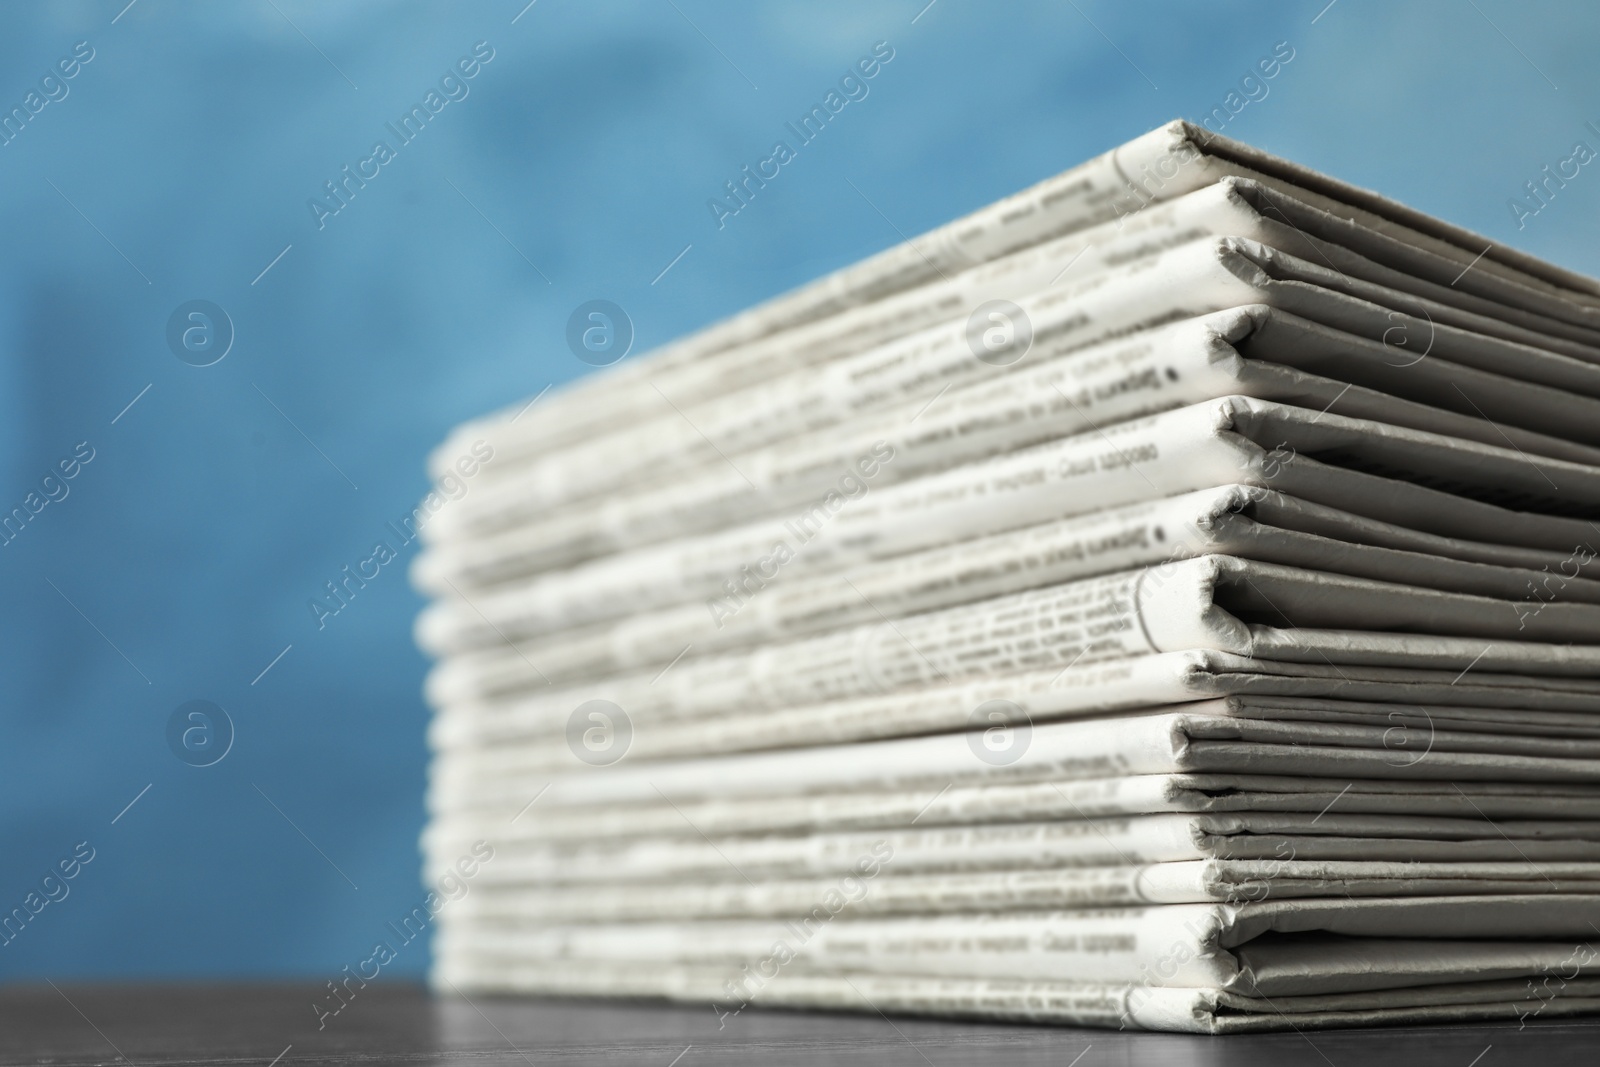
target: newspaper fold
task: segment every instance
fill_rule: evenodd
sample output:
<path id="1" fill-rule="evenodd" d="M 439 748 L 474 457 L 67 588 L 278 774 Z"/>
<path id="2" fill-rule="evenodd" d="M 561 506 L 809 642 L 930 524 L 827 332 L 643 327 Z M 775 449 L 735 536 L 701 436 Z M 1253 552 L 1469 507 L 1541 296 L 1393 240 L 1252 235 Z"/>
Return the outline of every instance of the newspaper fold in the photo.
<path id="1" fill-rule="evenodd" d="M 1304 202 L 1306 210 L 1290 213 L 1273 198 L 1289 223 L 1322 240 L 1339 243 L 1433 283 L 1493 298 L 1505 282 L 1518 287 L 1522 302 L 1532 293 L 1546 297 L 1547 309 L 1590 327 L 1600 315 L 1600 288 L 1595 282 L 1368 192 L 1181 121 L 1170 123 L 1082 165 L 919 237 L 745 312 L 654 353 L 585 380 L 544 401 L 538 420 L 512 421 L 522 405 L 462 427 L 434 454 L 434 475 L 444 475 L 474 439 L 488 434 L 505 454 L 531 454 L 556 442 L 573 441 L 659 408 L 652 382 L 672 383 L 679 374 L 694 379 L 755 380 L 771 372 L 760 360 L 744 369 L 725 355 L 760 339 L 878 301 L 1056 237 L 1111 220 L 1131 224 L 1144 210 L 1229 177 L 1248 177 L 1273 193 Z"/>

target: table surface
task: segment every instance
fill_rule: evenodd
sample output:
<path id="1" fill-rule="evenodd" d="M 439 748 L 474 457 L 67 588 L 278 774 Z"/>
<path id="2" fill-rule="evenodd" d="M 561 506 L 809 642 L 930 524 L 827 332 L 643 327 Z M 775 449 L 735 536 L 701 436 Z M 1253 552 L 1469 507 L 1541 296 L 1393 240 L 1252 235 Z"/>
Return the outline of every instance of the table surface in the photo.
<path id="1" fill-rule="evenodd" d="M 819 1063 L 881 1067 L 958 1067 L 965 1064 L 1097 1067 L 1110 1064 L 1211 1065 L 1303 1064 L 1360 1067 L 1436 1064 L 1463 1067 L 1600 1063 L 1600 1020 L 1430 1028 L 1416 1027 L 1216 1038 L 820 1013 L 748 1010 L 721 1027 L 710 1009 L 648 1002 L 432 996 L 416 986 L 371 984 L 319 1030 L 311 985 L 216 985 L 52 986 L 0 988 L 0 1064 L 275 1064 L 279 1067 L 363 1064 L 579 1065 L 583 1066 L 694 1067 L 711 1064 L 771 1067 Z"/>

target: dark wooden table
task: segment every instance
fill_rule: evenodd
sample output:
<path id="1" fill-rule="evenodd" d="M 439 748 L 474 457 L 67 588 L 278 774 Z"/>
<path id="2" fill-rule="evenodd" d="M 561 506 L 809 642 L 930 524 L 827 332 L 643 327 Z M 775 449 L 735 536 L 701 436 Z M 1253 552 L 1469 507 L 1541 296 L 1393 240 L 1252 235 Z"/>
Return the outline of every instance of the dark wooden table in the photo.
<path id="1" fill-rule="evenodd" d="M 772 1067 L 800 1064 L 943 1067 L 971 1064 L 1097 1067 L 1132 1064 L 1275 1065 L 1504 1067 L 1510 1065 L 1600 1064 L 1600 1021 L 1415 1028 L 1213 1038 L 778 1011 L 747 1011 L 721 1028 L 710 1009 L 660 1004 L 490 998 L 435 998 L 410 985 L 368 986 L 319 1032 L 312 986 L 211 985 L 47 986 L 0 989 L 0 1064 L 272 1064 L 295 1067 L 317 1064 L 471 1064 L 479 1067 L 618 1064 L 633 1067 L 701 1067 L 708 1064 Z"/>

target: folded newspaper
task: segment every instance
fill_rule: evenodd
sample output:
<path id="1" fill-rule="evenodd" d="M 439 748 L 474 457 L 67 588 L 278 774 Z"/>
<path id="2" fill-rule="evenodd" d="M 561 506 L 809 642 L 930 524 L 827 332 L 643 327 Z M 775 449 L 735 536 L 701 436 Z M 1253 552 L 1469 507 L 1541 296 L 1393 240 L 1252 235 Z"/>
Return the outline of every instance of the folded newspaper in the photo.
<path id="1" fill-rule="evenodd" d="M 708 1006 L 727 1027 L 749 1006 L 899 1012 L 1210 1033 L 1572 1015 L 1600 1007 L 1600 284 L 1388 200 L 1177 121 L 1037 186 L 641 357 L 461 427 L 438 448 L 413 581 L 431 597 L 416 636 L 434 657 L 426 876 L 438 889 L 435 981 L 447 990 L 670 998 Z M 466 455 L 476 459 L 471 493 L 444 493 Z"/>

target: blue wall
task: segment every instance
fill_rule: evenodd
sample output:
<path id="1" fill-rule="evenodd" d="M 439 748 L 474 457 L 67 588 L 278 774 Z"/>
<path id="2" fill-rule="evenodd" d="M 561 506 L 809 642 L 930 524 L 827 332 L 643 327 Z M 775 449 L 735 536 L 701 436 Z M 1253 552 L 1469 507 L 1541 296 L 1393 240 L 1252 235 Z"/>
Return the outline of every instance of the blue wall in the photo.
<path id="1" fill-rule="evenodd" d="M 1583 173 L 1520 231 L 1506 201 L 1600 122 L 1600 69 L 1592 55 L 1600 9 L 1584 4 L 1341 1 L 1212 4 L 965 0 L 802 3 L 554 0 L 437 4 L 96 2 L 6 5 L 0 16 L 0 112 L 52 96 L 1 149 L 0 511 L 54 496 L 0 552 L 4 742 L 0 749 L 0 913 L 21 906 L 80 841 L 94 854 L 0 953 L 0 974 L 15 979 L 153 975 L 328 975 L 365 956 L 385 925 L 417 903 L 425 715 L 410 624 L 420 604 L 403 575 L 414 545 L 320 630 L 307 602 L 346 564 L 356 564 L 424 492 L 423 455 L 454 423 L 588 371 L 564 346 L 565 319 L 584 300 L 609 298 L 630 312 L 639 351 L 1000 197 L 1175 116 L 1201 117 L 1280 40 L 1295 57 L 1225 131 L 1582 270 L 1600 271 L 1600 174 Z M 894 57 L 828 129 L 721 230 L 705 203 L 882 40 Z M 306 203 L 377 140 L 480 40 L 494 55 L 338 214 L 319 219 Z M 220 704 L 235 726 L 231 750 L 209 767 L 186 766 L 168 746 L 168 719 L 192 699 Z M 181 361 L 167 344 L 168 317 L 191 299 L 220 305 L 236 334 L 225 359 L 204 368 Z M 67 80 L 39 82 L 83 40 L 94 55 Z M 389 973 L 421 974 L 425 949 L 412 945 Z M 43 481 L 65 459 L 72 479 Z"/>

